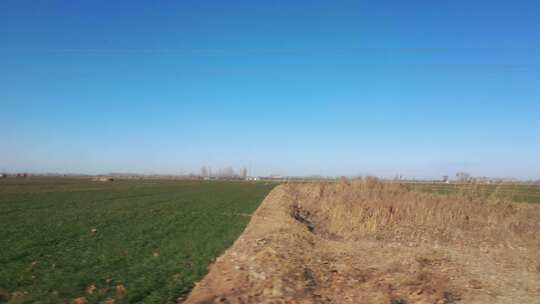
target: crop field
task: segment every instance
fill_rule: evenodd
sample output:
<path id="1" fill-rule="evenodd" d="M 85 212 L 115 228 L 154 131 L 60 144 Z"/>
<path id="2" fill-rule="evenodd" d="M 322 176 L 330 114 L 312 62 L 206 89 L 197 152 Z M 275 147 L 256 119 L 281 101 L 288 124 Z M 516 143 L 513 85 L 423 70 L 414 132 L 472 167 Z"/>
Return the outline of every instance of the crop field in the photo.
<path id="1" fill-rule="evenodd" d="M 144 180 L 123 180 L 101 183 L 80 179 L 46 178 L 0 179 L 0 303 L 69 303 L 83 296 L 88 303 L 176 303 L 178 297 L 185 295 L 206 272 L 208 265 L 228 247 L 241 233 L 250 219 L 250 215 L 275 185 L 265 183 Z"/>
<path id="2" fill-rule="evenodd" d="M 505 199 L 509 199 L 516 202 L 540 203 L 540 185 L 536 184 L 501 184 L 497 185 L 491 184 L 453 184 L 431 183 L 407 183 L 406 186 L 410 189 L 418 191 L 428 192 L 442 194 L 450 194 L 463 193 L 461 194 L 480 196 L 485 198 L 492 196 Z"/>

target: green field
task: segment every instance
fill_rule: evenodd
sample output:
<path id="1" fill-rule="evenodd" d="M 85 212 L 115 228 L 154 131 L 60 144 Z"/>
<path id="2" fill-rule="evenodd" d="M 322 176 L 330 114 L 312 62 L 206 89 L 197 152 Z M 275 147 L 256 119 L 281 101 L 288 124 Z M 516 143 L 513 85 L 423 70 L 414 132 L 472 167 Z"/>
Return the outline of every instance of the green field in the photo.
<path id="1" fill-rule="evenodd" d="M 442 194 L 450 194 L 457 193 L 479 195 L 484 197 L 493 196 L 508 199 L 517 202 L 540 203 L 540 185 L 536 184 L 497 184 L 454 184 L 432 183 L 406 183 L 405 186 L 412 190 L 435 193 Z"/>
<path id="2" fill-rule="evenodd" d="M 249 220 L 251 214 L 275 184 L 238 182 L 198 181 L 121 180 L 105 183 L 79 179 L 47 178 L 12 179 L 0 179 L 0 303 L 67 303 L 78 297 L 85 296 L 89 303 L 103 303 L 108 299 L 114 299 L 116 303 L 175 303 L 178 297 L 186 294 L 196 281 L 206 273 L 207 266 L 237 239 Z"/>

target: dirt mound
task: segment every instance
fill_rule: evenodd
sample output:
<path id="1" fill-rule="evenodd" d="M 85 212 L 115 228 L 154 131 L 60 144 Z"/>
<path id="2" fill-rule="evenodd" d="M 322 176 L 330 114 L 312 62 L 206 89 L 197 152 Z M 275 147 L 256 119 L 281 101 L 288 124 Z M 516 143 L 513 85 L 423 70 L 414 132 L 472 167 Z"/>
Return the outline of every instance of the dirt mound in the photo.
<path id="1" fill-rule="evenodd" d="M 439 196 L 409 191 L 400 185 L 383 183 L 372 178 L 350 182 L 330 183 L 287 184 L 275 188 L 254 214 L 250 223 L 240 238 L 211 266 L 209 274 L 194 288 L 186 303 L 431 303 L 540 303 L 540 207 L 469 196 Z"/>

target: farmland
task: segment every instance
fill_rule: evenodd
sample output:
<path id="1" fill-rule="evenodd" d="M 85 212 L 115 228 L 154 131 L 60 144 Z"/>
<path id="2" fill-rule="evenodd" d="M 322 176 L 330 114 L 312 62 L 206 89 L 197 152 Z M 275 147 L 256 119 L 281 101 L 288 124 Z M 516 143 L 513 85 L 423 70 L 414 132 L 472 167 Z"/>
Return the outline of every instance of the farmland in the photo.
<path id="1" fill-rule="evenodd" d="M 540 203 L 540 185 L 536 184 L 471 184 L 463 184 L 423 183 L 407 183 L 406 185 L 409 189 L 418 191 L 442 194 L 454 194 L 473 195 L 486 198 L 491 196 L 503 199 L 508 199 L 517 202 Z"/>
<path id="2" fill-rule="evenodd" d="M 343 303 L 356 297 L 372 299 L 374 303 L 423 299 L 430 302 L 461 298 L 487 303 L 501 298 L 487 298 L 493 285 L 510 286 L 508 297 L 521 297 L 526 303 L 537 284 L 534 271 L 540 271 L 540 266 L 534 258 L 539 245 L 534 236 L 538 223 L 538 204 L 514 204 L 509 201 L 540 203 L 540 187 L 522 184 L 489 185 L 408 183 L 401 185 L 369 179 L 323 183 L 291 183 L 279 187 L 269 195 L 258 213 L 252 214 L 276 184 L 260 182 L 145 180 L 118 180 L 111 182 L 93 182 L 88 179 L 31 177 L 27 179 L 8 178 L 0 181 L 0 303 L 176 303 L 184 300 L 196 282 L 203 280 L 186 303 L 198 303 L 210 296 L 260 300 L 289 298 L 315 301 L 321 292 L 336 303 Z M 469 274 L 464 261 L 473 261 L 479 270 L 487 261 L 498 275 L 485 278 L 483 271 Z M 242 237 L 213 267 L 205 281 L 208 266 L 238 239 L 250 219 L 254 219 Z M 398 287 L 392 292 L 382 289 L 378 282 L 382 277 Z M 466 287 L 477 281 L 486 283 L 484 289 Z M 447 272 L 463 280 L 450 283 Z M 429 280 L 409 276 L 422 271 Z M 342 282 L 362 281 L 351 289 Z M 416 294 L 415 285 L 431 292 Z M 453 253 L 467 258 L 447 260 Z M 520 269 L 531 275 L 522 279 Z M 443 247 L 433 251 L 431 244 Z M 501 260 L 505 270 L 497 268 Z M 471 252 L 462 252 L 463 245 Z"/>
<path id="3" fill-rule="evenodd" d="M 173 303 L 192 288 L 194 282 L 200 279 L 207 271 L 207 266 L 237 238 L 248 222 L 252 213 L 274 185 L 263 183 L 137 180 L 121 180 L 108 183 L 99 183 L 81 179 L 48 178 L 0 179 L 0 303 L 66 303 L 83 296 L 90 303 L 98 303 L 113 299 L 115 303 Z"/>

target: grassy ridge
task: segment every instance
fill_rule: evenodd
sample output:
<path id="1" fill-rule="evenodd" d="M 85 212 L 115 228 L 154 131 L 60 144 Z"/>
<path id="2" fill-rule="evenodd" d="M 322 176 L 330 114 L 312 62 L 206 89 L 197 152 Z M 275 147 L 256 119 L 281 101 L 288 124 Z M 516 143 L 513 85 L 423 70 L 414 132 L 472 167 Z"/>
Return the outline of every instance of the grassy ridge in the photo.
<path id="1" fill-rule="evenodd" d="M 512 184 L 502 184 L 498 185 L 488 184 L 447 184 L 415 183 L 408 184 L 405 184 L 408 188 L 413 190 L 429 192 L 441 194 L 466 193 L 477 195 L 484 197 L 490 196 L 494 196 L 502 198 L 506 198 L 517 202 L 540 203 L 540 185 Z"/>
<path id="2" fill-rule="evenodd" d="M 18 180 L 0 180 L 0 266 L 0 302 L 19 303 L 57 303 L 68 302 L 77 297 L 84 296 L 92 303 L 101 302 L 108 298 L 115 299 L 115 303 L 174 303 L 177 297 L 187 292 L 196 280 L 205 274 L 208 264 L 235 240 L 250 219 L 242 214 L 253 212 L 273 186 L 261 183 L 170 181 L 116 181 L 112 183 L 101 183 L 72 179 L 40 179 Z M 91 294 L 86 291 L 90 286 Z"/>

